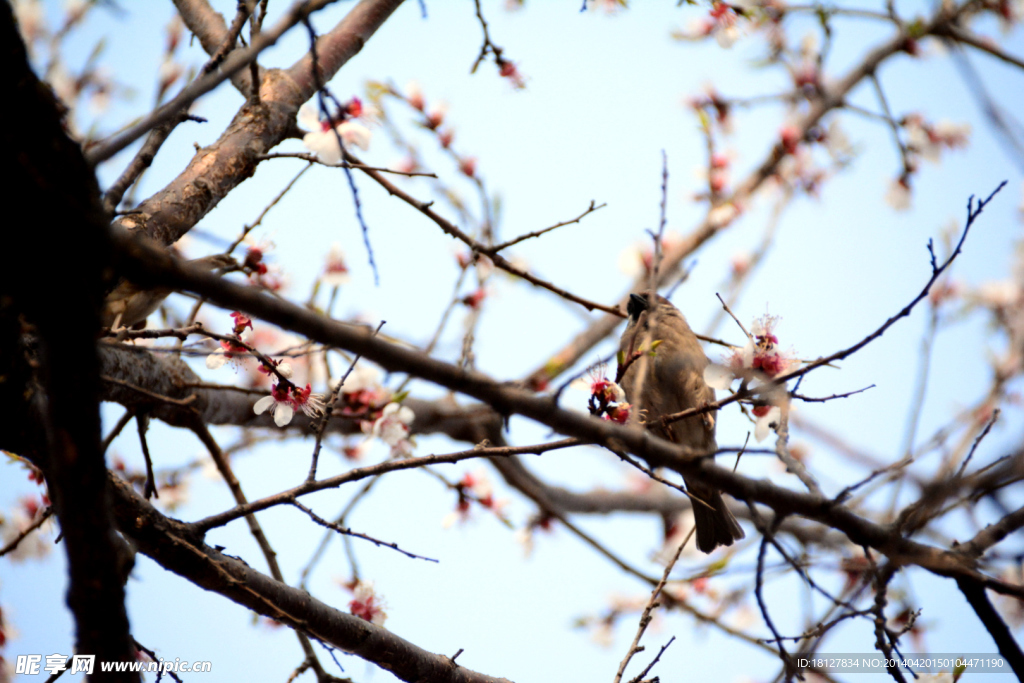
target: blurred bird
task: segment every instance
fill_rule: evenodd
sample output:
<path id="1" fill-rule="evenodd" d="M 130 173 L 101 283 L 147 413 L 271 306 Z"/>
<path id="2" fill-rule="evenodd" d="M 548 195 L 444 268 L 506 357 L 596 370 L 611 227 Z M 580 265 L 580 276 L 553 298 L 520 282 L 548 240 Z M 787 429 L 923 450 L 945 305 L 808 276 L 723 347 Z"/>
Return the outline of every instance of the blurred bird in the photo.
<path id="1" fill-rule="evenodd" d="M 663 416 L 715 402 L 715 391 L 704 382 L 704 369 L 709 363 L 697 338 L 678 309 L 662 295 L 631 294 L 627 308 L 629 320 L 620 342 L 620 362 L 628 364 L 620 383 L 628 401 L 656 436 L 710 455 L 716 451 L 714 412 L 694 416 L 666 425 L 658 421 Z M 736 540 L 744 538 L 744 533 L 717 489 L 696 479 L 684 476 L 686 487 L 693 498 L 692 505 L 695 523 L 697 548 L 708 554 L 719 546 L 730 546 Z M 638 351 L 644 351 L 631 361 L 631 357 Z"/>
<path id="2" fill-rule="evenodd" d="M 145 320 L 160 307 L 163 302 L 174 290 L 167 288 L 145 289 L 123 278 L 116 287 L 107 295 L 101 317 L 101 325 L 112 330 L 144 327 Z M 225 271 L 240 268 L 232 257 L 222 254 L 216 254 L 188 261 L 189 265 L 207 272 L 221 269 Z"/>

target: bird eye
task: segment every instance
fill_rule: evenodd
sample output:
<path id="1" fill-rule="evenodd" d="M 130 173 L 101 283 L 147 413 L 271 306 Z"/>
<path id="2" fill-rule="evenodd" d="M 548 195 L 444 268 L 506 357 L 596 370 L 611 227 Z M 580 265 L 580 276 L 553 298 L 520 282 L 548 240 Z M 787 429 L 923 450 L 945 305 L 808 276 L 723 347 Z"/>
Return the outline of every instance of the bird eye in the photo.
<path id="1" fill-rule="evenodd" d="M 647 295 L 643 295 L 634 293 L 629 295 L 630 297 L 627 306 L 627 312 L 631 320 L 636 321 L 642 312 L 648 310 L 649 306 Z"/>

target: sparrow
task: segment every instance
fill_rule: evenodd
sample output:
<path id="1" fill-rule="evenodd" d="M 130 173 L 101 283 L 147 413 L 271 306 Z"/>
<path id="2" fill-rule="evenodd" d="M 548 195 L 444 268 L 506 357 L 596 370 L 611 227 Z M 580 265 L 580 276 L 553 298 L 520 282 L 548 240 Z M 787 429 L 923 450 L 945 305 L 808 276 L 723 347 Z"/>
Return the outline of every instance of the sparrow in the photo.
<path id="1" fill-rule="evenodd" d="M 126 279 L 122 279 L 118 284 L 106 297 L 101 317 L 101 325 L 114 330 L 143 327 L 146 320 L 174 290 L 166 288 L 145 289 Z M 227 270 L 238 269 L 238 264 L 232 257 L 222 254 L 216 254 L 188 261 L 190 266 L 209 272 L 221 269 Z"/>
<path id="2" fill-rule="evenodd" d="M 715 402 L 715 391 L 704 382 L 704 371 L 709 362 L 697 338 L 678 309 L 664 297 L 651 293 L 633 293 L 627 305 L 628 323 L 620 341 L 620 384 L 628 401 L 653 434 L 701 453 L 713 454 L 717 449 L 715 437 L 715 412 L 706 413 L 663 425 L 659 417 Z M 697 546 L 703 553 L 709 553 L 719 546 L 730 546 L 745 535 L 717 489 L 685 474 L 684 481 L 692 500 Z"/>

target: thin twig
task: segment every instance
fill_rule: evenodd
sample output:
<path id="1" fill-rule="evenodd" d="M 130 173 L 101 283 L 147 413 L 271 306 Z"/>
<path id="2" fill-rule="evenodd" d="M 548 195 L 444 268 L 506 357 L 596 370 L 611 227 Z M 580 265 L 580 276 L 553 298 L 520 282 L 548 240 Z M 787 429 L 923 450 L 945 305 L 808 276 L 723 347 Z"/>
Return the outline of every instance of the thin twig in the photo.
<path id="1" fill-rule="evenodd" d="M 643 650 L 639 643 L 645 631 L 652 619 L 652 612 L 659 604 L 657 600 L 684 548 L 693 535 L 695 528 L 694 526 L 679 545 L 675 553 L 666 566 L 661 578 L 653 590 L 640 618 L 636 634 L 625 656 L 621 662 L 614 678 L 614 683 L 620 683 L 626 668 L 633 656 Z M 647 667 L 635 680 L 639 680 L 651 667 Z"/>
<path id="2" fill-rule="evenodd" d="M 20 543 L 28 536 L 43 525 L 53 514 L 53 508 L 48 506 L 40 513 L 39 518 L 35 520 L 27 527 L 21 531 L 2 548 L 0 548 L 0 557 L 1 557 L 15 550 Z"/>
<path id="3" fill-rule="evenodd" d="M 344 484 L 395 471 L 420 468 L 430 465 L 455 463 L 470 459 L 486 457 L 505 457 L 522 454 L 536 454 L 581 444 L 577 439 L 563 439 L 555 442 L 517 447 L 485 447 L 441 455 L 431 455 L 381 463 L 354 469 L 346 473 L 318 481 L 305 483 L 293 488 L 253 502 L 247 503 L 195 522 L 193 526 L 202 531 L 221 526 L 246 515 L 283 504 L 290 504 L 292 500 L 309 493 L 339 487 Z"/>
<path id="4" fill-rule="evenodd" d="M 546 228 L 519 236 L 511 240 L 480 250 L 481 252 L 489 255 L 505 249 L 528 239 L 538 237 L 555 229 L 580 222 L 585 217 L 590 214 L 607 206 L 606 202 L 598 205 L 592 200 L 588 208 L 578 216 L 572 219 L 560 222 Z"/>
<path id="5" fill-rule="evenodd" d="M 719 293 L 716 292 L 716 296 L 721 303 L 725 311 L 736 323 L 744 334 L 749 340 L 753 340 L 753 337 L 738 318 L 732 311 L 728 305 L 724 300 Z"/>
<path id="6" fill-rule="evenodd" d="M 363 165 L 346 162 L 330 163 L 324 161 L 312 153 L 296 152 L 276 152 L 259 155 L 258 160 L 266 160 L 278 158 L 294 158 L 303 160 L 330 168 L 348 168 L 362 170 L 372 170 L 383 173 L 390 173 L 410 177 L 421 177 L 438 178 L 436 174 L 432 172 L 402 171 L 390 168 Z"/>
<path id="7" fill-rule="evenodd" d="M 465 233 L 453 224 L 431 209 L 433 202 L 422 202 L 416 199 L 389 181 L 376 171 L 361 169 L 379 184 L 390 194 L 398 198 L 426 216 L 447 234 L 463 242 L 475 252 L 485 253 L 490 257 L 496 267 L 522 278 L 534 285 L 548 290 L 568 300 L 581 305 L 588 310 L 599 310 L 623 318 L 627 316 L 617 307 L 609 306 L 582 298 L 541 279 L 515 265 L 497 253 L 488 253 L 489 245 L 482 244 Z M 346 150 L 345 159 L 361 166 L 363 162 Z"/>
<path id="8" fill-rule="evenodd" d="M 968 203 L 968 218 L 958 243 L 948 258 L 941 264 L 936 263 L 934 253 L 931 251 L 932 265 L 932 275 L 917 296 L 902 309 L 887 320 L 877 329 L 851 346 L 809 363 L 803 367 L 777 377 L 761 386 L 758 390 L 739 391 L 727 398 L 698 407 L 662 417 L 662 421 L 667 424 L 693 416 L 717 410 L 728 404 L 747 398 L 802 376 L 819 368 L 848 357 L 882 336 L 891 326 L 904 317 L 908 317 L 919 302 L 926 298 L 932 286 L 951 264 L 961 252 L 965 240 L 973 223 L 996 194 L 1005 187 L 1008 181 L 1002 181 L 996 189 L 985 198 L 974 203 L 974 195 L 970 196 Z"/>
<path id="9" fill-rule="evenodd" d="M 438 563 L 439 560 L 419 555 L 403 550 L 394 542 L 385 542 L 360 532 L 353 531 L 353 530 L 328 521 L 318 516 L 309 508 L 296 501 L 292 500 L 289 504 L 304 512 L 313 522 L 321 526 L 332 530 L 340 534 L 366 540 L 379 547 L 386 547 L 394 550 L 412 559 L 421 559 L 430 562 Z"/>
<path id="10" fill-rule="evenodd" d="M 315 481 L 318 459 L 322 444 L 322 437 L 328 421 L 333 412 L 334 406 L 340 399 L 345 381 L 354 370 L 357 362 L 362 358 L 358 353 L 352 360 L 347 370 L 341 378 L 329 400 L 325 401 L 325 409 L 313 424 L 313 430 L 315 437 L 315 444 L 311 459 L 310 469 L 307 476 L 306 481 L 311 482 Z M 386 321 L 381 320 L 373 334 L 376 336 Z"/>

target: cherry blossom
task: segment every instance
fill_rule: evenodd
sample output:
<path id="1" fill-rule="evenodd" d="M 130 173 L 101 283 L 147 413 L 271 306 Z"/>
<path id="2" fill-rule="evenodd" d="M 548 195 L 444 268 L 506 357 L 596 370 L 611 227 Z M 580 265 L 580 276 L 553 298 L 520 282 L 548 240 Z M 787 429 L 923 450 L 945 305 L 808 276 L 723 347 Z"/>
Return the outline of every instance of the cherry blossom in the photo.
<path id="1" fill-rule="evenodd" d="M 375 593 L 373 581 L 359 581 L 353 590 L 354 596 L 349 605 L 350 614 L 382 627 L 388 617 L 384 609 L 384 601 Z"/>
<path id="2" fill-rule="evenodd" d="M 525 78 L 518 69 L 515 63 L 506 60 L 499 63 L 499 70 L 500 76 L 507 79 L 515 89 L 523 89 L 526 87 Z"/>
<path id="3" fill-rule="evenodd" d="M 484 470 L 479 469 L 472 472 L 467 472 L 455 486 L 458 493 L 458 501 L 455 510 L 442 520 L 442 527 L 448 528 L 458 521 L 468 520 L 472 501 L 490 510 L 503 519 L 502 510 L 508 501 L 495 499 L 492 485 Z"/>
<path id="4" fill-rule="evenodd" d="M 930 124 L 920 114 L 911 114 L 901 122 L 907 133 L 907 146 L 908 150 L 916 153 L 931 163 L 939 163 L 942 149 L 955 149 L 964 147 L 968 144 L 971 128 L 969 124 L 956 124 L 945 120 Z"/>
<path id="5" fill-rule="evenodd" d="M 594 377 L 590 385 L 591 394 L 593 398 L 599 401 L 603 404 L 613 403 L 617 403 L 625 401 L 625 394 L 621 386 L 616 383 L 602 376 L 600 377 Z"/>
<path id="6" fill-rule="evenodd" d="M 335 287 L 348 283 L 350 279 L 349 272 L 345 259 L 345 255 L 339 243 L 333 243 L 328 254 L 324 275 L 322 277 L 322 282 L 329 286 Z"/>
<path id="7" fill-rule="evenodd" d="M 715 1 L 709 13 L 711 24 L 710 32 L 715 38 L 719 45 L 724 48 L 730 48 L 741 35 L 737 23 L 737 15 L 734 9 L 727 3 Z"/>
<path id="8" fill-rule="evenodd" d="M 409 444 L 408 439 L 411 425 L 415 418 L 414 410 L 393 402 L 385 406 L 380 417 L 374 422 L 371 433 L 395 449 L 407 449 Z"/>
<path id="9" fill-rule="evenodd" d="M 733 277 L 740 277 L 746 274 L 753 264 L 754 255 L 750 252 L 745 250 L 735 253 L 732 257 L 730 263 L 730 267 Z"/>
<path id="10" fill-rule="evenodd" d="M 0 546 L 8 546 L 37 522 L 44 509 L 49 505 L 49 501 L 45 496 L 23 496 L 16 507 L 7 515 L 0 514 Z M 13 561 L 21 561 L 29 559 L 41 559 L 47 556 L 54 544 L 46 538 L 54 528 L 51 517 L 40 527 L 22 538 L 15 549 L 11 550 L 6 556 Z"/>
<path id="11" fill-rule="evenodd" d="M 482 287 L 478 287 L 476 290 L 462 298 L 461 302 L 468 307 L 472 309 L 478 309 L 487 295 L 487 291 Z"/>
<path id="12" fill-rule="evenodd" d="M 750 367 L 763 372 L 770 377 L 774 377 L 785 372 L 794 362 L 792 358 L 778 349 L 778 340 L 774 333 L 774 328 L 780 318 L 775 316 L 766 315 L 752 323 L 751 332 L 752 337 L 742 352 L 742 367 Z M 737 360 L 734 356 L 733 362 L 734 366 Z"/>
<path id="13" fill-rule="evenodd" d="M 251 340 L 253 336 L 253 330 L 250 322 L 246 331 L 243 324 L 241 333 L 236 332 L 236 336 L 241 343 L 231 341 L 221 340 L 218 342 L 220 347 L 206 357 L 205 363 L 208 369 L 213 370 L 218 369 L 229 362 L 234 362 L 238 356 L 245 357 L 249 352 L 248 348 L 243 344 L 248 344 Z M 236 329 L 240 328 L 236 323 Z"/>
<path id="14" fill-rule="evenodd" d="M 827 127 L 822 141 L 826 150 L 833 160 L 839 161 L 848 160 L 854 155 L 855 151 L 845 131 L 842 127 L 837 117 L 831 121 Z"/>
<path id="15" fill-rule="evenodd" d="M 456 261 L 461 269 L 465 269 L 475 264 L 479 279 L 483 280 L 490 276 L 493 272 L 495 267 L 492 260 L 487 256 L 482 254 L 478 254 L 474 257 L 473 251 L 466 251 L 456 250 L 455 255 Z"/>
<path id="16" fill-rule="evenodd" d="M 399 173 L 412 173 L 417 171 L 420 167 L 416 159 L 412 155 L 407 155 L 397 162 L 391 164 L 391 169 Z"/>
<path id="17" fill-rule="evenodd" d="M 535 531 L 540 531 L 550 533 L 553 528 L 554 518 L 546 513 L 541 513 L 532 518 L 523 528 L 518 529 L 514 535 L 515 540 L 523 547 L 524 557 L 531 557 L 534 547 Z"/>
<path id="18" fill-rule="evenodd" d="M 796 153 L 798 146 L 802 139 L 802 134 L 800 128 L 793 124 L 787 124 L 782 127 L 779 132 L 779 136 L 781 144 L 785 153 L 791 155 Z"/>
<path id="19" fill-rule="evenodd" d="M 362 391 L 375 391 L 380 388 L 381 372 L 377 367 L 367 364 L 364 362 L 358 364 L 344 380 L 342 387 L 343 394 L 354 393 Z"/>
<path id="20" fill-rule="evenodd" d="M 418 110 L 423 111 L 425 107 L 425 100 L 421 88 L 418 83 L 414 81 L 410 81 L 406 86 L 405 91 L 405 98 L 409 105 Z"/>
<path id="21" fill-rule="evenodd" d="M 312 130 L 303 137 L 303 144 L 322 161 L 329 164 L 339 164 L 342 160 L 342 152 L 338 144 L 338 137 L 340 137 L 344 145 L 358 147 L 364 150 L 368 149 L 372 134 L 367 127 L 348 119 L 362 114 L 362 104 L 355 98 L 347 106 L 345 110 L 337 120 L 320 120 L 316 107 L 310 103 L 303 105 L 298 115 L 298 124 L 304 128 Z"/>
<path id="22" fill-rule="evenodd" d="M 426 114 L 426 119 L 423 125 L 430 130 L 437 130 L 444 122 L 448 107 L 447 103 L 439 102 L 430 107 L 429 111 Z"/>
<path id="23" fill-rule="evenodd" d="M 631 405 L 625 401 L 625 393 L 621 386 L 606 377 L 604 363 L 590 369 L 589 379 L 579 379 L 573 382 L 571 386 L 586 391 L 589 395 L 588 407 L 591 415 L 599 416 L 603 419 L 625 424 L 631 415 Z"/>
<path id="24" fill-rule="evenodd" d="M 477 161 L 474 157 L 465 157 L 459 159 L 459 170 L 465 175 L 470 178 L 475 177 Z"/>
<path id="25" fill-rule="evenodd" d="M 911 192 L 909 180 L 906 176 L 901 176 L 891 182 L 885 196 L 885 202 L 892 208 L 897 211 L 903 211 L 908 210 L 911 206 Z"/>
<path id="26" fill-rule="evenodd" d="M 245 258 L 243 262 L 243 269 L 245 272 L 257 275 L 263 275 L 267 273 L 268 267 L 264 261 L 264 257 L 267 250 L 273 246 L 271 243 L 262 243 L 255 245 L 250 245 L 247 250 Z"/>
<path id="27" fill-rule="evenodd" d="M 259 415 L 269 410 L 273 416 L 275 424 L 279 427 L 283 427 L 290 423 L 297 408 L 310 417 L 323 413 L 324 405 L 321 395 L 311 393 L 311 388 L 308 383 L 303 390 L 290 383 L 279 382 L 272 387 L 270 395 L 262 398 L 254 404 L 253 409 L 255 414 Z"/>
<path id="28" fill-rule="evenodd" d="M 738 15 L 731 4 L 714 0 L 707 16 L 691 23 L 688 31 L 677 30 L 672 33 L 672 37 L 677 40 L 698 40 L 712 35 L 721 47 L 728 49 L 740 38 L 741 34 L 738 24 Z"/>
<path id="29" fill-rule="evenodd" d="M 729 180 L 729 168 L 731 161 L 729 155 L 719 152 L 712 155 L 710 161 L 709 177 L 708 180 L 711 191 L 716 194 L 723 192 L 727 185 Z"/>
<path id="30" fill-rule="evenodd" d="M 270 357 L 269 361 L 273 368 L 268 367 L 262 363 L 257 368 L 260 373 L 269 376 L 278 375 L 290 379 L 293 375 L 293 368 L 289 362 L 282 360 L 275 360 Z"/>
<path id="31" fill-rule="evenodd" d="M 757 418 L 755 426 L 755 438 L 760 441 L 766 438 L 772 427 L 781 423 L 781 404 L 786 401 L 786 393 L 777 387 L 773 391 L 770 385 L 765 385 L 766 381 L 783 374 L 797 363 L 791 353 L 780 350 L 778 340 L 774 332 L 779 317 L 766 315 L 753 322 L 747 344 L 741 349 L 736 349 L 721 364 L 711 363 L 704 369 L 704 382 L 714 389 L 728 389 L 736 378 L 752 384 L 751 388 L 762 387 L 760 400 L 768 402 L 753 407 L 753 414 Z"/>
<path id="32" fill-rule="evenodd" d="M 363 440 L 358 442 L 348 443 L 342 447 L 342 453 L 346 459 L 353 461 L 361 460 L 363 456 L 369 448 L 369 441 Z"/>
<path id="33" fill-rule="evenodd" d="M 757 419 L 755 423 L 755 438 L 758 442 L 762 441 L 771 433 L 772 429 L 778 426 L 781 422 L 781 409 L 777 406 L 771 405 L 755 406 L 752 411 L 754 415 Z"/>

